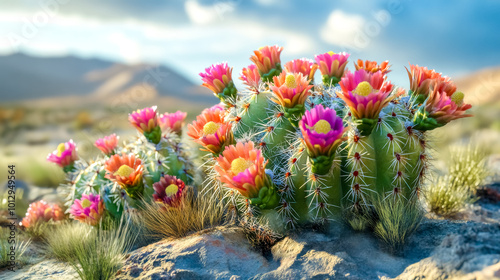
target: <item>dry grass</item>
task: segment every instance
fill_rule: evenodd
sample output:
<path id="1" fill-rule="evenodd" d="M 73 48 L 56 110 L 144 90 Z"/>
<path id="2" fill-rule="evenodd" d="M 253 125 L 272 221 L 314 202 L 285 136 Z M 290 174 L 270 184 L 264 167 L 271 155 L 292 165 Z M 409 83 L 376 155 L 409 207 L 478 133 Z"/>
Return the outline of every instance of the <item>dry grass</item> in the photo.
<path id="1" fill-rule="evenodd" d="M 90 239 L 95 238 L 96 231 L 93 231 L 89 225 L 77 222 L 67 222 L 54 229 L 51 234 L 46 236 L 44 240 L 47 245 L 48 254 L 62 261 L 66 261 L 67 262 L 74 259 L 76 254 L 76 249 L 80 244 L 85 242 Z"/>
<path id="2" fill-rule="evenodd" d="M 456 214 L 464 208 L 467 203 L 474 203 L 477 199 L 473 197 L 468 187 L 462 184 L 458 184 L 451 176 L 440 176 L 436 181 L 429 185 L 424 190 L 424 197 L 430 211 L 441 216 L 450 217 Z"/>
<path id="3" fill-rule="evenodd" d="M 186 236 L 187 234 L 223 224 L 225 219 L 225 209 L 222 203 L 211 201 L 200 195 L 196 196 L 191 188 L 188 189 L 183 199 L 182 206 L 177 208 L 169 207 L 165 208 L 160 204 L 153 202 L 144 202 L 140 210 L 140 217 L 144 226 L 150 235 L 161 238 L 176 237 L 176 238 Z"/>

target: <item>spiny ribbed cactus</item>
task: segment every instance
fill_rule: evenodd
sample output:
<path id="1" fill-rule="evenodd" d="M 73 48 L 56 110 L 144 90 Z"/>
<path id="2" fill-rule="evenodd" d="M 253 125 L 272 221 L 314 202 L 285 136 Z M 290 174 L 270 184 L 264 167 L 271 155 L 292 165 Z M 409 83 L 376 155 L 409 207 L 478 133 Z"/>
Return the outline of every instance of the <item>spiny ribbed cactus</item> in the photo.
<path id="1" fill-rule="evenodd" d="M 215 194 L 226 201 L 230 207 L 239 206 L 239 215 L 246 217 L 260 217 L 277 229 L 281 227 L 339 218 L 344 209 L 369 210 L 375 201 L 391 199 L 416 202 L 426 169 L 428 157 L 425 132 L 444 125 L 454 119 L 470 116 L 464 112 L 472 106 L 463 102 L 464 93 L 458 92 L 449 79 L 425 68 L 411 65 L 411 89 L 407 92 L 403 89 L 394 87 L 387 79 L 388 61 L 379 65 L 375 62 L 357 60 L 355 72 L 345 71 L 349 55 L 345 53 L 335 54 L 331 52 L 316 56 L 316 64 L 306 59 L 295 60 L 285 64 L 283 72 L 280 59 L 281 47 L 269 46 L 255 51 L 251 59 L 255 64 L 243 69 L 241 79 L 248 86 L 248 90 L 236 92 L 231 76 L 232 70 L 226 63 L 211 66 L 201 75 L 205 85 L 222 101 L 221 105 L 205 110 L 189 128 L 189 135 L 213 154 L 207 159 L 207 165 L 212 166 L 205 192 Z M 315 71 L 320 68 L 323 84 L 313 84 Z"/>
<path id="2" fill-rule="evenodd" d="M 62 190 L 66 195 L 66 204 L 70 213 L 70 206 L 74 205 L 76 199 L 80 208 L 91 207 L 90 203 L 82 202 L 82 195 L 97 194 L 101 197 L 106 211 L 113 218 L 118 219 L 127 208 L 136 206 L 143 198 L 147 201 L 153 199 L 155 194 L 157 198 L 163 201 L 171 201 L 179 198 L 184 191 L 184 187 L 180 188 L 177 183 L 165 186 L 159 181 L 178 182 L 192 184 L 195 175 L 191 160 L 180 137 L 183 122 L 187 114 L 179 111 L 171 114 L 158 115 L 155 107 L 142 109 L 129 115 L 129 120 L 144 137 L 140 136 L 135 141 L 124 143 L 122 147 L 118 147 L 118 137 L 114 134 L 97 140 L 95 145 L 104 153 L 104 157 L 100 157 L 90 163 L 81 159 L 77 160 L 76 147 L 72 141 L 59 146 L 58 150 L 49 155 L 49 160 L 57 163 L 67 171 L 68 183 L 62 186 Z M 79 219 L 85 221 L 92 221 L 92 214 L 86 219 Z M 173 201 L 171 205 L 178 205 Z"/>

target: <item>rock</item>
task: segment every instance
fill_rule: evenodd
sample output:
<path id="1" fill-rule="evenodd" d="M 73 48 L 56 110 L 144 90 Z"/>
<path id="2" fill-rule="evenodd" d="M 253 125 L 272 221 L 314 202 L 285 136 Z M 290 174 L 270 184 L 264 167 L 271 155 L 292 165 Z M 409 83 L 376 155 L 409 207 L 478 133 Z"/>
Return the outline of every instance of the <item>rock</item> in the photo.
<path id="1" fill-rule="evenodd" d="M 130 254 L 125 265 L 120 271 L 116 279 L 214 279 L 247 279 L 255 275 L 269 270 L 269 262 L 259 253 L 253 250 L 244 235 L 240 228 L 219 228 L 203 234 L 196 234 L 177 240 L 166 240 L 141 248 Z"/>
<path id="2" fill-rule="evenodd" d="M 72 267 L 65 263 L 59 261 L 53 260 L 44 260 L 32 266 L 17 270 L 14 272 L 8 270 L 0 272 L 0 279 L 19 280 L 31 280 L 64 279 L 79 279 L 77 274 Z"/>

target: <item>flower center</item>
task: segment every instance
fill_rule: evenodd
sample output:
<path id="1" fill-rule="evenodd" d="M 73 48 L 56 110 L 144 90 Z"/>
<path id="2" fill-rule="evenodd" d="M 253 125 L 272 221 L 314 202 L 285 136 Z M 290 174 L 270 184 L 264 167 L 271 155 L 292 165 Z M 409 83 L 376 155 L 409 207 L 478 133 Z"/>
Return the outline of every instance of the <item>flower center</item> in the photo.
<path id="1" fill-rule="evenodd" d="M 114 174 L 115 176 L 128 177 L 136 170 L 127 165 L 122 165 Z"/>
<path id="2" fill-rule="evenodd" d="M 60 157 L 65 150 L 65 145 L 64 143 L 60 143 L 57 148 L 57 153 L 58 151 L 57 155 Z"/>
<path id="3" fill-rule="evenodd" d="M 286 87 L 287 87 L 291 89 L 295 89 L 297 86 L 296 80 L 294 75 L 292 74 L 287 74 L 286 76 L 285 83 Z"/>
<path id="4" fill-rule="evenodd" d="M 336 54 L 332 51 L 330 51 L 327 53 L 331 56 L 335 55 Z"/>
<path id="5" fill-rule="evenodd" d="M 464 98 L 464 93 L 462 92 L 458 92 L 453 93 L 451 97 L 451 100 L 458 106 L 462 105 Z"/>
<path id="6" fill-rule="evenodd" d="M 318 132 L 316 133 L 327 134 L 330 130 L 331 132 L 331 126 L 329 122 L 325 120 L 319 120 L 313 127 L 314 131 Z"/>
<path id="7" fill-rule="evenodd" d="M 214 134 L 220 128 L 220 124 L 216 123 L 212 121 L 211 121 L 207 123 L 203 126 L 203 131 L 204 135 Z"/>
<path id="8" fill-rule="evenodd" d="M 169 197 L 170 197 L 174 195 L 178 192 L 178 186 L 174 184 L 170 184 L 165 190 L 165 192 L 168 198 Z"/>
<path id="9" fill-rule="evenodd" d="M 242 172 L 243 172 L 251 166 L 254 164 L 250 161 L 248 161 L 240 157 L 232 161 L 231 166 L 231 170 L 233 174 L 237 175 Z"/>
<path id="10" fill-rule="evenodd" d="M 359 83 L 355 90 L 353 92 L 359 95 L 364 96 L 368 96 L 373 90 L 373 89 L 369 82 L 365 81 L 364 81 L 360 83 Z"/>
<path id="11" fill-rule="evenodd" d="M 92 203 L 87 199 L 85 199 L 81 202 L 81 206 L 84 208 L 88 208 L 87 207 L 91 206 Z"/>

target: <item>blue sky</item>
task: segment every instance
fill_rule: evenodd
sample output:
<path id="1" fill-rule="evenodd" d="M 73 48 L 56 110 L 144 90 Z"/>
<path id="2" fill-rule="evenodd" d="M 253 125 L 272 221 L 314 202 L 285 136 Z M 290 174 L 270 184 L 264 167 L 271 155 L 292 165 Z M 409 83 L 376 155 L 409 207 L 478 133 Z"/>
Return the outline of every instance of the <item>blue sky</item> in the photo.
<path id="1" fill-rule="evenodd" d="M 378 1 L 343 1 L 209 0 L 166 1 L 158 0 L 139 1 L 119 0 L 96 1 L 60 0 L 8 0 L 0 2 L 0 55 L 21 52 L 39 56 L 75 55 L 86 58 L 94 57 L 129 63 L 145 62 L 165 64 L 174 67 L 195 82 L 199 82 L 197 74 L 212 63 L 226 61 L 234 68 L 234 73 L 239 73 L 241 68 L 250 64 L 249 57 L 254 49 L 264 45 L 275 44 L 283 46 L 282 61 L 305 57 L 313 58 L 317 53 L 346 51 L 352 53 L 352 59 L 389 60 L 393 66 L 390 79 L 407 87 L 405 67 L 410 63 L 427 66 L 452 77 L 462 76 L 469 72 L 483 68 L 500 65 L 500 19 L 500 1 L 420 1 L 400 0 Z"/>

